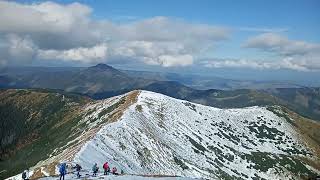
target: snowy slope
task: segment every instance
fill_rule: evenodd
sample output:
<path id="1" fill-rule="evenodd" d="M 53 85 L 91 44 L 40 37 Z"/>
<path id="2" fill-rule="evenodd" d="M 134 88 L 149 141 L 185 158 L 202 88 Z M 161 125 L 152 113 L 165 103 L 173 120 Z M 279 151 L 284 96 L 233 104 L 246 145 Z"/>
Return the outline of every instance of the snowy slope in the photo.
<path id="1" fill-rule="evenodd" d="M 271 168 L 265 172 L 255 169 L 254 155 L 272 159 L 281 158 L 287 158 L 286 155 L 292 154 L 301 155 L 310 153 L 299 140 L 298 136 L 289 123 L 264 108 L 258 107 L 253 107 L 242 109 L 220 109 L 199 105 L 176 99 L 152 92 L 142 91 L 139 96 L 137 102 L 129 107 L 118 121 L 104 126 L 76 155 L 74 160 L 89 169 L 94 162 L 101 164 L 105 161 L 109 162 L 128 173 L 137 174 L 160 174 L 211 178 L 227 176 L 241 177 L 245 178 L 259 176 L 265 179 L 290 176 L 290 172 L 283 168 L 283 174 L 275 173 L 278 168 Z"/>
<path id="2" fill-rule="evenodd" d="M 72 149 L 72 158 L 66 159 L 64 154 L 70 154 L 70 150 L 66 149 L 59 155 L 60 159 L 81 164 L 83 168 L 89 171 L 95 162 L 101 167 L 106 160 L 110 163 L 111 167 L 116 166 L 118 170 L 123 170 L 126 174 L 151 175 L 168 175 L 199 178 L 220 179 L 240 178 L 247 179 L 261 178 L 268 179 L 294 179 L 320 172 L 310 166 L 303 163 L 302 158 L 311 159 L 315 158 L 312 151 L 305 144 L 298 133 L 288 121 L 263 107 L 253 107 L 238 109 L 219 109 L 172 98 L 161 94 L 145 91 L 140 91 L 135 100 L 125 108 L 122 108 L 121 113 L 114 115 L 114 109 L 109 108 L 114 104 L 118 103 L 125 95 L 97 102 L 88 106 L 84 110 L 85 117 L 79 122 L 88 126 L 80 138 L 79 148 Z M 51 161 L 45 161 L 37 165 L 42 166 Z M 101 114 L 105 109 L 109 109 L 107 113 Z"/>
<path id="3" fill-rule="evenodd" d="M 196 179 L 184 177 L 149 177 L 130 175 L 120 175 L 122 176 L 108 175 L 98 174 L 98 175 L 94 177 L 90 175 L 84 175 L 80 178 L 86 179 L 90 179 L 94 180 L 95 179 L 114 180 L 150 180 L 148 179 L 155 180 L 196 180 Z M 65 176 L 65 180 L 69 180 L 76 179 L 76 175 L 74 174 L 69 174 Z M 57 177 L 43 177 L 45 178 L 40 178 L 40 180 L 54 180 L 59 178 Z"/>

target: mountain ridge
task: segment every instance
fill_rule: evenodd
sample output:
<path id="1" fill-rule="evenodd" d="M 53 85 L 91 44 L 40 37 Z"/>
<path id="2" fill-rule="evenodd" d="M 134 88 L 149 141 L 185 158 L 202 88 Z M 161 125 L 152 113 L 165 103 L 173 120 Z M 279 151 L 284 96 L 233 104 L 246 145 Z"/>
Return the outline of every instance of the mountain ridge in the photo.
<path id="1" fill-rule="evenodd" d="M 126 173 L 131 174 L 162 174 L 195 177 L 228 179 L 229 178 L 261 178 L 282 177 L 301 178 L 313 176 L 313 173 L 319 172 L 320 167 L 316 159 L 319 159 L 319 143 L 315 142 L 308 133 L 304 134 L 300 132 L 300 121 L 309 124 L 309 120 L 300 119 L 298 115 L 293 119 L 291 114 L 278 107 L 271 106 L 272 110 L 265 107 L 251 107 L 240 109 L 221 109 L 197 104 L 148 91 L 139 90 L 107 99 L 91 102 L 82 108 L 82 117 L 72 131 L 80 128 L 82 133 L 76 138 L 71 141 L 66 141 L 64 147 L 56 147 L 55 153 L 47 159 L 39 162 L 32 170 L 39 176 L 47 174 L 53 175 L 57 173 L 55 168 L 59 161 L 66 160 L 71 163 L 79 163 L 86 169 L 90 169 L 94 162 L 101 163 L 106 160 Z M 311 125 L 304 125 L 303 127 L 312 126 L 308 131 L 320 129 L 319 123 Z M 275 175 L 270 177 L 270 172 Z"/>

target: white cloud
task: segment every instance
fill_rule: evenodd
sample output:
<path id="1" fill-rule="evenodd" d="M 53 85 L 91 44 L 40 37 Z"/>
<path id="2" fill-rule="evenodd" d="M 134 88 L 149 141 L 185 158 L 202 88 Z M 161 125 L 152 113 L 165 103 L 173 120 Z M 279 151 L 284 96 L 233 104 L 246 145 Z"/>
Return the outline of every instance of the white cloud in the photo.
<path id="1" fill-rule="evenodd" d="M 258 49 L 265 52 L 269 52 L 274 54 L 278 56 L 278 60 L 275 60 L 271 62 L 259 61 L 247 61 L 250 62 L 257 65 L 258 68 L 269 68 L 276 69 L 283 68 L 296 70 L 301 71 L 316 71 L 320 70 L 320 44 L 307 42 L 303 41 L 291 40 L 284 36 L 278 34 L 272 33 L 265 33 L 248 39 L 244 45 L 244 47 L 249 48 L 253 48 Z"/>
<path id="2" fill-rule="evenodd" d="M 30 63 L 34 58 L 38 61 L 59 60 L 91 64 L 99 62 L 117 61 L 121 62 L 130 61 L 166 67 L 173 66 L 187 66 L 198 62 L 197 58 L 203 54 L 210 54 L 209 51 L 219 42 L 229 38 L 230 32 L 228 28 L 203 24 L 190 23 L 180 19 L 164 17 L 156 17 L 123 22 L 119 24 L 108 20 L 96 20 L 91 18 L 92 8 L 79 3 L 63 4 L 48 2 L 25 4 L 0 0 L 0 65 Z M 288 68 L 302 71 L 311 70 L 320 70 L 319 56 L 320 48 L 319 44 L 302 41 L 292 40 L 273 32 L 286 32 L 285 28 L 254 28 L 244 27 L 239 30 L 261 32 L 269 32 L 248 39 L 243 46 L 247 48 L 253 48 L 272 53 L 278 56 L 278 60 L 271 61 L 242 59 L 226 60 L 212 60 L 207 62 L 201 61 L 206 67 L 228 67 L 270 69 Z"/>
<path id="3" fill-rule="evenodd" d="M 146 64 L 153 65 L 160 65 L 165 67 L 174 66 L 184 66 L 193 64 L 193 56 L 192 56 L 184 45 L 184 44 L 176 42 L 161 42 L 139 41 L 133 41 L 129 42 L 125 41 L 113 45 L 110 49 L 110 56 L 114 57 L 127 58 L 133 58 L 141 61 Z"/>
<path id="4" fill-rule="evenodd" d="M 84 63 L 90 63 L 93 61 L 99 62 L 99 60 L 105 59 L 107 56 L 107 45 L 103 43 L 89 48 L 85 48 L 81 47 L 82 48 L 76 48 L 62 51 L 52 50 L 39 50 L 38 54 L 38 58 L 40 59 L 44 59 L 55 60 L 53 59 L 65 60 L 78 61 Z"/>
<path id="5" fill-rule="evenodd" d="M 72 27 L 79 19 L 82 23 L 91 12 L 91 9 L 86 6 L 82 5 L 78 3 L 74 3 L 67 5 L 61 5 L 56 3 L 50 2 L 46 2 L 38 4 L 21 4 L 13 2 L 5 1 L 0 1 L 0 9 L 1 13 L 0 20 L 1 24 L 0 29 L 2 31 L 13 33 L 31 33 L 35 32 L 37 33 L 48 32 L 46 33 L 68 32 Z"/>
<path id="6" fill-rule="evenodd" d="M 194 24 L 188 23 L 178 19 L 172 19 L 165 17 L 156 17 L 148 19 L 142 20 L 120 26 L 118 26 L 118 31 L 121 32 L 120 35 L 126 39 L 130 40 L 159 41 L 175 41 L 179 40 L 188 41 L 196 41 L 200 40 L 213 41 L 222 40 L 228 38 L 229 34 L 229 30 L 226 28 L 213 26 L 202 24 Z"/>
<path id="7" fill-rule="evenodd" d="M 278 60 L 274 61 L 257 60 L 247 59 L 214 59 L 204 60 L 200 61 L 200 64 L 206 67 L 211 68 L 240 68 L 259 69 L 263 70 L 264 69 L 271 69 L 275 70 L 280 69 L 287 69 L 299 71 L 319 71 L 320 69 L 320 62 L 318 56 L 316 57 L 298 57 L 300 58 L 294 57 L 284 57 Z"/>
<path id="8" fill-rule="evenodd" d="M 185 66 L 193 64 L 193 56 L 187 54 L 185 55 L 165 55 L 159 56 L 159 61 L 158 59 L 159 64 L 163 65 L 164 67 L 177 66 L 175 65 Z"/>
<path id="9" fill-rule="evenodd" d="M 261 62 L 254 61 L 245 59 L 238 59 L 240 60 L 232 59 L 213 59 L 211 60 L 206 60 L 201 62 L 205 67 L 216 68 L 222 68 L 226 67 L 231 68 L 248 68 L 261 69 L 270 67 L 268 65 L 268 64 Z"/>
<path id="10" fill-rule="evenodd" d="M 221 40 L 227 39 L 230 34 L 228 28 L 214 26 L 203 24 L 194 24 L 178 19 L 163 17 L 156 17 L 118 24 L 107 20 L 95 20 L 91 18 L 92 9 L 85 5 L 78 3 L 64 4 L 60 4 L 52 2 L 46 2 L 30 4 L 24 4 L 7 1 L 0 1 L 0 38 L 3 38 L 9 34 L 13 34 L 17 37 L 22 38 L 28 37 L 28 41 L 32 46 L 33 52 L 38 54 L 31 57 L 46 59 L 68 60 L 88 63 L 119 58 L 124 59 L 141 61 L 145 63 L 166 66 L 183 66 L 192 64 L 194 57 L 198 55 L 201 51 Z M 4 56 L 0 54 L 0 58 L 7 62 L 13 62 L 10 55 Z M 28 49 L 21 49 L 22 54 L 26 53 Z M 4 50 L 0 45 L 0 51 Z M 180 58 L 186 58 L 184 61 Z"/>
<path id="11" fill-rule="evenodd" d="M 244 45 L 244 47 L 249 48 L 254 48 L 259 49 L 263 51 L 272 52 L 276 53 L 280 55 L 290 56 L 291 55 L 303 55 L 319 51 L 320 49 L 320 45 L 315 43 L 310 43 L 302 41 L 289 40 L 288 38 L 277 34 L 271 33 L 266 33 L 251 38 L 247 40 L 247 41 Z"/>
<path id="12" fill-rule="evenodd" d="M 31 62 L 34 57 L 35 57 L 37 50 L 36 46 L 34 45 L 32 41 L 28 36 L 22 37 L 18 36 L 14 34 L 8 34 L 1 38 L 0 36 L 0 65 L 5 65 L 14 63 L 19 62 L 27 63 Z"/>
<path id="13" fill-rule="evenodd" d="M 288 28 L 274 28 L 258 27 L 238 27 L 240 28 L 236 28 L 239 29 L 241 31 L 255 32 L 268 33 L 279 33 L 288 31 Z"/>
<path id="14" fill-rule="evenodd" d="M 92 10 L 88 7 L 78 3 L 63 5 L 51 2 L 45 2 L 38 4 L 21 4 L 13 2 L 4 1 L 0 1 L 0 32 L 5 33 L 16 34 L 20 36 L 28 35 L 34 42 L 36 44 L 43 49 L 62 49 L 79 47 L 84 46 L 91 46 L 102 41 L 102 33 L 100 29 L 96 30 L 94 29 L 101 24 L 92 21 L 88 18 Z"/>

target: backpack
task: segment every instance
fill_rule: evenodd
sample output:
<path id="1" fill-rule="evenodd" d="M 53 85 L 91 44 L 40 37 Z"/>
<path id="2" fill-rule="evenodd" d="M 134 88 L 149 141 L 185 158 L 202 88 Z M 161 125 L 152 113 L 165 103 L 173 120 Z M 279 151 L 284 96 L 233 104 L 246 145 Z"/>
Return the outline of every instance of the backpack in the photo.
<path id="1" fill-rule="evenodd" d="M 26 177 L 26 172 L 23 172 L 22 174 L 22 178 L 25 179 Z"/>
<path id="2" fill-rule="evenodd" d="M 65 164 L 61 164 L 59 170 L 60 173 L 65 173 Z"/>

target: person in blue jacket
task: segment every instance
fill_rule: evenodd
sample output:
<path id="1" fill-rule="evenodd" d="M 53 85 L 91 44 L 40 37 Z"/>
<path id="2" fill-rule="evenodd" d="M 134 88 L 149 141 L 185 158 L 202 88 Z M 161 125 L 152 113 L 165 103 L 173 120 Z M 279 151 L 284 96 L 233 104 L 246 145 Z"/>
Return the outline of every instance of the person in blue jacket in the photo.
<path id="1" fill-rule="evenodd" d="M 66 172 L 66 163 L 61 163 L 59 166 L 60 180 L 63 179 L 64 180 L 64 179 Z"/>

